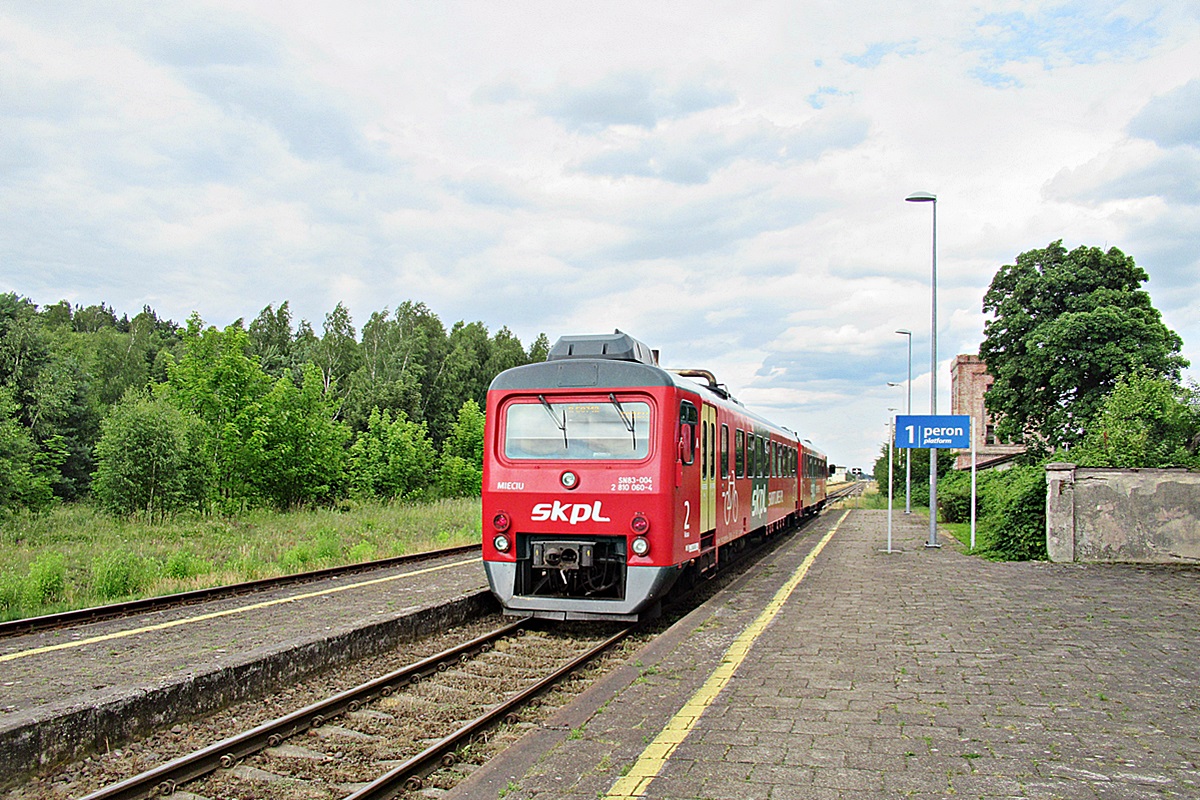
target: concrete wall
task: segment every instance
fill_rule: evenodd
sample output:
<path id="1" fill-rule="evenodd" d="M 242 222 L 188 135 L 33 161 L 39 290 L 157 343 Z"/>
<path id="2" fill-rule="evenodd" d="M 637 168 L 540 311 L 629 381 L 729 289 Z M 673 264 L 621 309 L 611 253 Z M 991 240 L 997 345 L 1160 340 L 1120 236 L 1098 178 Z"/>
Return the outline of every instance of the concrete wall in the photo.
<path id="1" fill-rule="evenodd" d="M 1181 470 L 1144 469 L 1124 470 L 1078 467 L 1073 464 L 1053 463 L 1047 465 L 1047 544 L 1050 560 L 1058 562 L 1200 563 L 1200 474 Z"/>

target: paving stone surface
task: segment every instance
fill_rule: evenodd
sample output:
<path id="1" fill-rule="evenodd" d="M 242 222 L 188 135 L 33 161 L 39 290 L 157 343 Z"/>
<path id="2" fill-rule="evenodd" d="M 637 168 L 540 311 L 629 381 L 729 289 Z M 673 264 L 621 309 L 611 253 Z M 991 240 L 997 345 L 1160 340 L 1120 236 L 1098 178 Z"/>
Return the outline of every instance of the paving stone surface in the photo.
<path id="1" fill-rule="evenodd" d="M 967 555 L 943 533 L 941 549 L 926 549 L 927 521 L 897 513 L 893 540 L 902 553 L 881 553 L 886 541 L 886 511 L 854 510 L 847 516 L 769 627 L 759 637 L 732 678 L 640 796 L 676 800 L 904 798 L 1035 798 L 1039 800 L 1105 800 L 1200 796 L 1200 569 L 1119 565 L 1058 565 L 1046 563 L 993 563 Z M 504 798 L 601 798 L 716 665 L 727 643 L 813 546 L 818 532 L 796 539 L 759 575 L 717 606 L 716 616 L 659 653 L 620 693 L 606 699 L 567 739 L 547 744 L 530 769 L 506 777 Z M 464 786 L 462 797 L 497 797 L 479 780 Z M 822 520 L 827 528 L 841 512 L 833 511 Z"/>

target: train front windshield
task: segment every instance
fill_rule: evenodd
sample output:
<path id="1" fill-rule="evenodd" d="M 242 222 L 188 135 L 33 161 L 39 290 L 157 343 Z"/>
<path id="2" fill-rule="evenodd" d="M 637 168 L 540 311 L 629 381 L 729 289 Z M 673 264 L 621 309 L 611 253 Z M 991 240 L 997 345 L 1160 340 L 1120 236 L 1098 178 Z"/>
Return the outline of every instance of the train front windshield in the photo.
<path id="1" fill-rule="evenodd" d="M 505 413 L 503 452 L 508 459 L 521 460 L 642 460 L 649 454 L 650 428 L 650 405 L 643 401 L 620 400 L 613 395 L 593 401 L 558 401 L 539 395 L 534 402 L 522 402 L 509 405 Z"/>

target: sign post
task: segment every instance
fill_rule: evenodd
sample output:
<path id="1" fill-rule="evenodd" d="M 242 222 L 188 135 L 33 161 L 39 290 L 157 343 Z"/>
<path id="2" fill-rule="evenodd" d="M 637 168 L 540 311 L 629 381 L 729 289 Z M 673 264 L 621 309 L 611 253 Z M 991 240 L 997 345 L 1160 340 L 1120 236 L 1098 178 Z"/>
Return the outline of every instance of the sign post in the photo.
<path id="1" fill-rule="evenodd" d="M 894 434 L 894 446 L 903 449 L 931 449 L 931 475 L 936 475 L 937 449 L 965 449 L 972 445 L 972 423 L 969 415 L 902 415 L 897 417 Z M 932 507 L 930 511 L 931 518 L 930 537 L 925 546 L 931 548 L 941 547 L 937 541 L 936 526 L 937 507 Z M 931 505 L 937 504 L 931 495 Z M 974 507 L 974 496 L 972 496 L 972 507 Z"/>

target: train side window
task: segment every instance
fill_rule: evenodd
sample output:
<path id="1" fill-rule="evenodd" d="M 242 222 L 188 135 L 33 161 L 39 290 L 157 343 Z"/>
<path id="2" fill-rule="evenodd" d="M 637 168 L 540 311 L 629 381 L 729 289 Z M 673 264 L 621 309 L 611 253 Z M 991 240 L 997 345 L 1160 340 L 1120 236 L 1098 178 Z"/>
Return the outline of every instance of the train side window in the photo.
<path id="1" fill-rule="evenodd" d="M 740 478 L 745 476 L 745 432 L 739 428 L 735 433 L 735 457 L 736 477 Z"/>
<path id="2" fill-rule="evenodd" d="M 687 401 L 682 401 L 680 407 L 680 434 L 679 438 L 680 450 L 680 457 L 684 465 L 691 465 L 695 462 L 696 427 L 699 417 L 695 406 Z"/>
<path id="3" fill-rule="evenodd" d="M 716 471 L 717 455 L 716 450 L 717 446 L 716 431 L 716 422 L 708 422 L 710 445 L 711 449 L 709 459 L 709 470 L 708 474 L 711 481 L 716 479 Z"/>
<path id="4" fill-rule="evenodd" d="M 721 477 L 726 477 L 730 476 L 730 427 L 721 422 Z"/>

